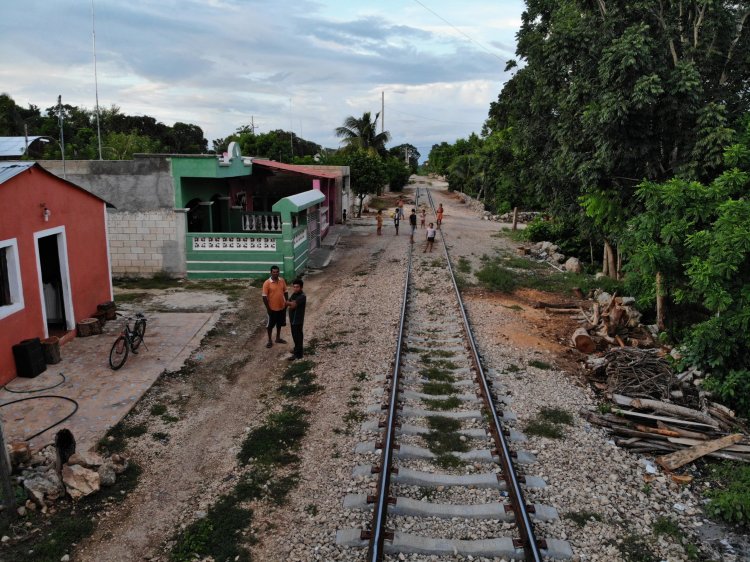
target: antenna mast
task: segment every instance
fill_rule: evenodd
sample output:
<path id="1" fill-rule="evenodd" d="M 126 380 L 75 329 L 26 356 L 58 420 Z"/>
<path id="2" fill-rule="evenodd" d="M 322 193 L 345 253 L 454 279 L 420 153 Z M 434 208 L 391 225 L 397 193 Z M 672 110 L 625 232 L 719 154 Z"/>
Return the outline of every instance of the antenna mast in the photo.
<path id="1" fill-rule="evenodd" d="M 92 26 L 93 56 L 94 67 L 95 89 L 96 105 L 95 109 L 96 117 L 97 130 L 98 146 L 99 160 L 102 160 L 102 145 L 101 141 L 100 118 L 98 92 L 97 63 L 96 54 L 95 20 L 94 0 L 91 0 Z"/>

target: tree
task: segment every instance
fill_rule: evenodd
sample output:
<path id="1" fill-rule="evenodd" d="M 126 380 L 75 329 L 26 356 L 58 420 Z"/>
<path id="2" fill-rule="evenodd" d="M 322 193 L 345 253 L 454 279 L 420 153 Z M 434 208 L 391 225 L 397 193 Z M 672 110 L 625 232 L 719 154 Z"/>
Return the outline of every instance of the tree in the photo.
<path id="1" fill-rule="evenodd" d="M 374 194 L 379 192 L 385 184 L 387 179 L 384 162 L 380 157 L 369 152 L 363 149 L 359 149 L 348 153 L 346 158 L 347 164 L 350 168 L 351 184 L 351 188 L 353 192 L 359 199 L 358 211 L 357 216 L 361 216 L 363 201 L 368 194 Z"/>
<path id="2" fill-rule="evenodd" d="M 343 142 L 348 149 L 357 149 L 372 150 L 384 157 L 386 153 L 385 145 L 390 139 L 390 134 L 387 130 L 377 134 L 377 121 L 380 113 L 377 113 L 373 121 L 370 112 L 365 112 L 360 119 L 350 116 L 344 120 L 344 125 L 335 129 L 336 136 L 343 139 Z"/>
<path id="3" fill-rule="evenodd" d="M 384 167 L 388 185 L 392 191 L 401 191 L 406 184 L 408 183 L 411 172 L 410 168 L 404 163 L 404 161 L 396 157 L 387 157 L 384 161 Z"/>
<path id="4" fill-rule="evenodd" d="M 388 153 L 392 156 L 408 163 L 410 169 L 412 174 L 416 174 L 419 166 L 419 159 L 421 155 L 417 148 L 410 144 L 400 144 L 388 150 Z"/>

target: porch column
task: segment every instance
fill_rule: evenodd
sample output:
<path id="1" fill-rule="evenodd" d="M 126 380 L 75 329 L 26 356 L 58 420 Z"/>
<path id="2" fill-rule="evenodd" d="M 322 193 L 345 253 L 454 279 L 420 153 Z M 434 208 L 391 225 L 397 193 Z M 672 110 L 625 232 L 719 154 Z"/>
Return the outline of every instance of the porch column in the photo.
<path id="1" fill-rule="evenodd" d="M 282 237 L 280 240 L 280 247 L 277 247 L 277 252 L 280 252 L 283 259 L 282 275 L 289 286 L 296 276 L 294 261 L 295 257 L 294 252 L 293 229 L 291 217 L 291 212 L 287 211 L 280 211 L 282 223 Z"/>

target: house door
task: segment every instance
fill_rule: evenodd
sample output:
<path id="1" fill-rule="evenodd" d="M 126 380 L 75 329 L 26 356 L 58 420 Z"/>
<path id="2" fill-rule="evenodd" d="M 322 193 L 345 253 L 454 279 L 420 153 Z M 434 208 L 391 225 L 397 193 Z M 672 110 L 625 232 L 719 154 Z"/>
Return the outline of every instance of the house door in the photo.
<path id="1" fill-rule="evenodd" d="M 41 293 L 43 313 L 47 335 L 64 332 L 72 328 L 73 324 L 72 304 L 70 299 L 67 258 L 65 248 L 64 233 L 59 233 L 47 235 L 41 234 L 37 239 L 38 272 L 41 284 Z"/>

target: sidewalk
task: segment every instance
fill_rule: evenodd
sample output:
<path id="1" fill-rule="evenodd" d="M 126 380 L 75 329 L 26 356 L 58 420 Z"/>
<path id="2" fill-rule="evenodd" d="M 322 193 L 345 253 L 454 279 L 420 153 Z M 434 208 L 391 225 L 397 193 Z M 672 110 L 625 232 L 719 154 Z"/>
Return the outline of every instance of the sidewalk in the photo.
<path id="1" fill-rule="evenodd" d="M 194 349 L 198 347 L 203 336 L 215 323 L 219 316 L 218 312 L 200 312 L 196 313 L 152 313 L 148 315 L 148 323 L 143 345 L 139 349 L 137 355 L 129 355 L 126 364 L 118 371 L 111 370 L 108 363 L 109 351 L 121 328 L 123 320 L 110 321 L 104 326 L 104 334 L 75 339 L 61 348 L 62 362 L 48 366 L 46 371 L 35 378 L 16 378 L 0 391 L 0 415 L 7 443 L 27 439 L 75 411 L 69 419 L 33 438 L 30 442 L 32 449 L 37 450 L 52 442 L 56 433 L 63 428 L 69 429 L 75 437 L 79 452 L 92 448 L 108 429 L 119 422 L 165 370 L 178 370 Z M 5 407 L 1 406 L 16 400 L 24 400 Z"/>

